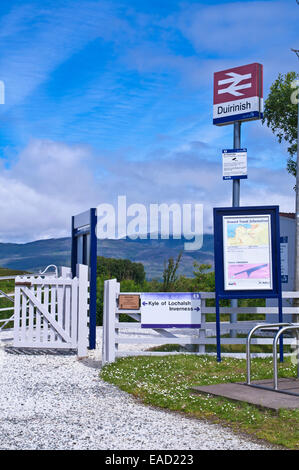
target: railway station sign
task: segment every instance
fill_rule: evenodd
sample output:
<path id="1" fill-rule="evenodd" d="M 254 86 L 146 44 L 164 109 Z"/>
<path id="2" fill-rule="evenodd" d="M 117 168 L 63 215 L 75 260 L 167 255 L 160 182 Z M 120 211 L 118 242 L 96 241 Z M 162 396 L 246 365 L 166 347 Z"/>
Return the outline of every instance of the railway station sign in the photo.
<path id="1" fill-rule="evenodd" d="M 213 112 L 213 124 L 218 125 L 224 125 L 231 124 L 236 121 L 247 121 L 261 119 L 263 116 L 263 65 L 256 63 L 250 64 L 221 71 L 214 73 L 214 89 Z"/>

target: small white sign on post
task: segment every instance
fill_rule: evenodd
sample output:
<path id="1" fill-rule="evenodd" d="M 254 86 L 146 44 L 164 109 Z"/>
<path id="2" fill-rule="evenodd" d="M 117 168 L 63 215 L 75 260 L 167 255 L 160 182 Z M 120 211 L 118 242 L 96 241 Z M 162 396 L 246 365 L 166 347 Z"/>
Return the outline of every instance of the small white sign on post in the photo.
<path id="1" fill-rule="evenodd" d="M 226 149 L 222 150 L 222 156 L 223 176 L 223 180 L 242 179 L 247 179 L 247 148 L 241 149 Z"/>
<path id="2" fill-rule="evenodd" d="M 199 293 L 141 293 L 141 328 L 201 328 L 201 299 Z"/>

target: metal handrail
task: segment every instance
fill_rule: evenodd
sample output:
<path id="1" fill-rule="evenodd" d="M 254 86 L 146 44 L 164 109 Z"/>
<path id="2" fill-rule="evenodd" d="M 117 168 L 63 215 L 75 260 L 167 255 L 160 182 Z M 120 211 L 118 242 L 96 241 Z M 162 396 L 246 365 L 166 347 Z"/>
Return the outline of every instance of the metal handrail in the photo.
<path id="1" fill-rule="evenodd" d="M 274 339 L 273 346 L 273 370 L 274 390 L 278 391 L 278 374 L 277 353 L 277 344 L 280 336 L 286 331 L 291 330 L 295 330 L 297 342 L 297 351 L 296 349 L 297 357 L 297 377 L 299 377 L 299 358 L 298 354 L 299 338 L 299 324 L 291 324 L 289 325 L 284 327 L 279 330 L 276 335 Z"/>
<path id="2" fill-rule="evenodd" d="M 44 270 L 39 272 L 39 275 L 44 275 L 50 268 L 54 268 L 55 270 L 55 277 L 58 277 L 58 269 L 56 265 L 52 264 L 51 264 L 47 266 Z"/>
<path id="3" fill-rule="evenodd" d="M 297 356 L 297 378 L 299 378 L 299 323 L 274 323 L 272 324 L 260 324 L 251 329 L 247 337 L 246 344 L 247 375 L 247 385 L 261 389 L 279 392 L 290 395 L 295 396 L 299 396 L 299 393 L 297 393 L 285 390 L 278 390 L 278 373 L 277 348 L 278 342 L 282 334 L 290 330 L 295 330 L 297 342 L 297 348 L 296 352 Z M 259 329 L 268 330 L 273 328 L 279 328 L 274 338 L 273 343 L 273 389 L 272 387 L 259 384 L 251 384 L 251 367 L 250 344 L 253 333 Z"/>
<path id="4" fill-rule="evenodd" d="M 267 324 L 263 323 L 265 324 L 259 324 L 255 326 L 255 327 L 251 329 L 247 337 L 246 344 L 246 354 L 247 374 L 247 385 L 251 385 L 251 364 L 250 347 L 251 339 L 253 335 L 258 329 L 262 329 L 266 330 L 269 329 L 282 327 L 291 325 L 291 323 L 277 323 Z"/>

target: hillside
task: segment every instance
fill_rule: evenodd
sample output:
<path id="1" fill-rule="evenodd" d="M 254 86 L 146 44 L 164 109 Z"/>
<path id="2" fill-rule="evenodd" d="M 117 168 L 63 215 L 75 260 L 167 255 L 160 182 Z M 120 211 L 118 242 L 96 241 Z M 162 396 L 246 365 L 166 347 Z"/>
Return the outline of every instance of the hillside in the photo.
<path id="1" fill-rule="evenodd" d="M 172 257 L 176 258 L 178 254 L 183 248 L 184 240 L 176 240 L 171 238 L 167 240 L 158 240 L 142 239 L 132 240 L 128 238 L 117 240 L 98 240 L 98 254 L 105 257 L 124 258 L 143 263 L 148 279 L 156 278 L 160 278 L 162 274 L 165 261 Z M 21 244 L 17 243 L 0 243 L 0 266 L 11 269 L 25 270 L 33 272 L 36 272 L 50 264 L 70 266 L 71 238 L 61 238 L 59 239 L 52 239 L 40 240 L 28 243 Z M 200 250 L 192 252 L 184 251 L 181 262 L 179 273 L 188 276 L 192 275 L 194 261 L 202 263 L 213 263 L 213 235 L 205 234 L 203 246 Z"/>

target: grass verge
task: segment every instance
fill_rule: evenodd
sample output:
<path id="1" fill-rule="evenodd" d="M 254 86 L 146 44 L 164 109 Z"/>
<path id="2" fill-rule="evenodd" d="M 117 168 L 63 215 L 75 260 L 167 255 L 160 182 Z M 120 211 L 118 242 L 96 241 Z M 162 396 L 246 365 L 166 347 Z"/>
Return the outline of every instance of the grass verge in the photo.
<path id="1" fill-rule="evenodd" d="M 245 403 L 239 403 L 216 397 L 191 394 L 190 387 L 197 385 L 206 385 L 218 383 L 245 381 L 246 377 L 246 361 L 241 359 L 225 358 L 221 363 L 217 363 L 214 357 L 186 355 L 182 354 L 174 356 L 152 357 L 143 356 L 123 358 L 119 359 L 114 363 L 106 365 L 101 372 L 101 377 L 106 381 L 113 384 L 140 399 L 143 403 L 170 410 L 184 413 L 189 416 L 218 422 L 222 424 L 228 425 L 236 431 L 249 434 L 253 437 L 263 439 L 272 444 L 285 446 L 290 449 L 299 449 L 299 410 L 281 410 L 277 413 L 270 410 L 261 409 Z M 272 377 L 271 360 L 258 358 L 252 360 L 252 379 L 255 380 Z M 296 368 L 287 357 L 284 363 L 279 365 L 280 377 L 296 377 Z"/>
<path id="2" fill-rule="evenodd" d="M 15 283 L 14 279 L 0 279 L 0 289 L 7 294 L 14 292 Z M 14 276 L 18 275 L 25 274 L 27 273 L 24 271 L 14 270 L 0 267 L 0 276 Z M 0 300 L 0 309 L 12 308 L 14 304 L 7 299 L 2 297 Z M 0 310 L 0 320 L 10 318 L 13 314 L 13 310 Z M 8 322 L 5 328 L 13 328 L 13 322 Z M 4 324 L 0 321 L 0 327 Z"/>

